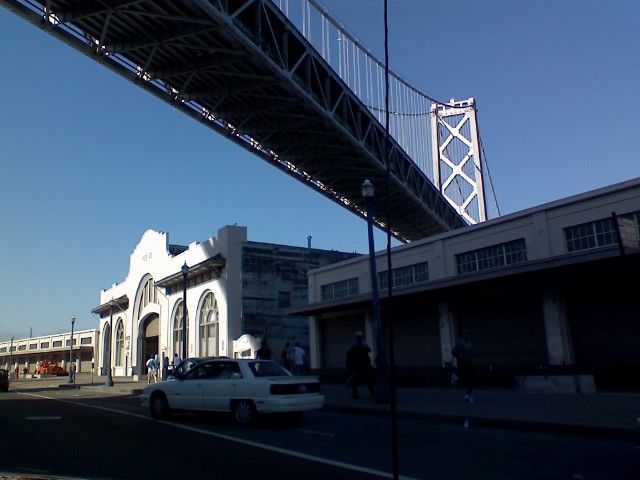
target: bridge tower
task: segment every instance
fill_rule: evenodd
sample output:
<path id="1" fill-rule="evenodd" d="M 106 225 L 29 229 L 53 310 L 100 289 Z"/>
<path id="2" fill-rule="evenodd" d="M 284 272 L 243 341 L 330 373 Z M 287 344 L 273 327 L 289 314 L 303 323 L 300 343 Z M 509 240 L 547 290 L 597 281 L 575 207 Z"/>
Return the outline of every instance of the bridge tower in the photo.
<path id="1" fill-rule="evenodd" d="M 456 101 L 453 98 L 449 104 L 432 104 L 431 110 L 432 120 L 433 174 L 434 183 L 441 193 L 466 221 L 472 224 L 487 221 L 482 164 L 475 102 L 472 97 L 466 100 Z"/>

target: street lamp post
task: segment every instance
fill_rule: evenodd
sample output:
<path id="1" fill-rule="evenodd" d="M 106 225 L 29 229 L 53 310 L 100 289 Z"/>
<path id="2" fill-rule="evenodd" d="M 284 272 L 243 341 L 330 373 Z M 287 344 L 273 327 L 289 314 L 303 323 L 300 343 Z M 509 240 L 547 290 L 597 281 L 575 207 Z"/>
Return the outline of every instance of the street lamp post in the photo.
<path id="1" fill-rule="evenodd" d="M 75 378 L 73 368 L 73 343 L 74 325 L 76 320 L 75 315 L 72 315 L 71 320 L 71 334 L 70 343 L 69 366 L 69 379 L 68 383 L 74 384 Z"/>
<path id="2" fill-rule="evenodd" d="M 361 187 L 362 195 L 365 200 L 366 206 L 368 233 L 370 265 L 370 270 L 372 293 L 372 309 L 374 321 L 376 349 L 376 355 L 375 359 L 377 374 L 377 379 L 375 393 L 375 399 L 376 403 L 389 403 L 391 399 L 391 392 L 388 375 L 388 371 L 383 338 L 382 330 L 378 284 L 373 233 L 373 222 L 371 205 L 374 194 L 374 186 L 368 179 L 363 182 Z"/>
<path id="3" fill-rule="evenodd" d="M 187 358 L 187 305 L 186 301 L 187 293 L 187 280 L 189 268 L 185 262 L 181 268 L 183 279 L 183 311 L 182 334 L 182 359 Z"/>
<path id="4" fill-rule="evenodd" d="M 109 386 L 110 387 L 114 386 L 112 377 L 111 364 L 111 342 L 113 337 L 112 333 L 113 317 L 113 310 L 114 302 L 112 297 L 110 304 L 110 319 L 108 332 L 109 336 L 107 340 L 107 345 L 108 347 L 106 352 L 107 358 L 107 363 L 106 361 L 107 369 L 107 374 L 105 382 L 105 386 Z"/>
<path id="5" fill-rule="evenodd" d="M 11 339 L 9 353 L 9 362 L 8 366 L 9 372 L 9 376 L 11 376 L 12 370 L 12 360 L 13 344 L 14 338 L 12 335 Z"/>

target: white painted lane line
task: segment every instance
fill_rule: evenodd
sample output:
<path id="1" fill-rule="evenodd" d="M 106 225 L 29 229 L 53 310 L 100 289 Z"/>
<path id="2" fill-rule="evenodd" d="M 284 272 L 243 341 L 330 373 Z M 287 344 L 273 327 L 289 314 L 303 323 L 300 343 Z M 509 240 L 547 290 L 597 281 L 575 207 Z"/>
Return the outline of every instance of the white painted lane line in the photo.
<path id="1" fill-rule="evenodd" d="M 393 478 L 393 474 L 391 473 L 351 464 L 344 462 L 332 460 L 312 455 L 260 443 L 209 431 L 189 426 L 166 422 L 162 422 L 164 424 L 218 438 L 269 451 L 302 459 L 332 466 L 343 469 L 355 471 L 385 478 Z M 399 476 L 399 480 L 420 480 L 411 477 Z"/>
<path id="2" fill-rule="evenodd" d="M 148 416 L 95 405 L 88 405 L 80 402 L 48 397 L 39 395 L 23 393 L 24 394 L 58 401 L 75 405 L 81 405 L 85 407 L 131 416 L 154 422 L 158 422 L 168 426 L 198 433 L 217 438 L 289 456 L 348 470 L 364 473 L 383 478 L 393 478 L 393 474 L 391 473 L 334 460 L 324 458 L 287 449 L 243 439 L 198 428 L 172 422 L 162 421 L 155 420 Z M 400 475 L 398 480 L 421 480 L 419 479 Z"/>

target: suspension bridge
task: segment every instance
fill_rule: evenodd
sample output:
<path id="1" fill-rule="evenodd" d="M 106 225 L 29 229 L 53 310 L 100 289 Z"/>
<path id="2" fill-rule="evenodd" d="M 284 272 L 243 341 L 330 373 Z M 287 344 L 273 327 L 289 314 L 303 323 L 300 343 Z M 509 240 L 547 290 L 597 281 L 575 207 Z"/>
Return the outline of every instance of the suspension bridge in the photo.
<path id="1" fill-rule="evenodd" d="M 0 0 L 1 5 L 42 29 L 267 162 L 359 216 L 367 215 L 360 187 L 367 177 L 377 188 L 372 205 L 373 222 L 404 243 L 487 220 L 486 190 L 483 172 L 487 171 L 478 134 L 474 99 L 439 103 L 390 71 L 315 0 L 300 0 L 302 9 L 294 16 L 288 0 L 116 0 L 112 1 L 54 0 Z"/>

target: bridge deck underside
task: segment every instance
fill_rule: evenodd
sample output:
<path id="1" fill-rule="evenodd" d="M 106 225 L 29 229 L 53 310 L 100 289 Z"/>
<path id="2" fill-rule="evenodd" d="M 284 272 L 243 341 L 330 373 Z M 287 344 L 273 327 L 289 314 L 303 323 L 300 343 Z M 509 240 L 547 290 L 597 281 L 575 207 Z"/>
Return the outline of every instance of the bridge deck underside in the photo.
<path id="1" fill-rule="evenodd" d="M 363 216 L 364 202 L 361 196 L 361 183 L 368 177 L 377 188 L 372 208 L 376 223 L 383 227 L 387 217 L 386 173 L 389 166 L 390 231 L 401 241 L 411 241 L 467 225 L 392 138 L 385 143 L 385 130 L 270 0 L 228 0 L 224 1 L 186 0 L 95 1 L 77 0 L 41 2 L 40 13 L 22 1 L 0 0 L 3 5 L 167 102 L 358 215 Z M 49 5 L 49 15 L 43 16 L 45 4 Z"/>

